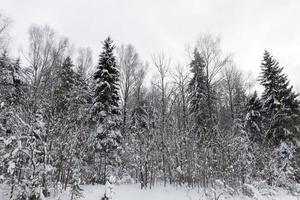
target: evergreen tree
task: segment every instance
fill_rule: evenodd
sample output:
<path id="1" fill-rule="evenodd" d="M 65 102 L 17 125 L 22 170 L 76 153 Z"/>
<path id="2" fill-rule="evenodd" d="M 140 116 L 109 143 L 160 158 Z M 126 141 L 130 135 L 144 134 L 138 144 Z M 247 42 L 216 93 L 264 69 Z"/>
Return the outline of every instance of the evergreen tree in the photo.
<path id="1" fill-rule="evenodd" d="M 234 89 L 235 91 L 233 96 L 234 112 L 234 120 L 237 121 L 237 120 L 241 123 L 243 123 L 245 115 L 246 98 L 246 94 L 241 82 L 242 81 L 238 79 L 236 82 Z"/>
<path id="2" fill-rule="evenodd" d="M 213 174 L 210 172 L 213 171 L 214 167 L 217 167 L 214 162 L 213 153 L 212 155 L 213 149 L 212 144 L 215 140 L 216 131 L 213 127 L 213 117 L 212 112 L 209 111 L 213 106 L 211 101 L 213 96 L 213 91 L 210 85 L 207 85 L 207 79 L 205 71 L 205 63 L 199 52 L 198 53 L 197 48 L 194 52 L 194 57 L 190 64 L 191 72 L 194 74 L 188 86 L 189 94 L 189 107 L 191 123 L 192 128 L 189 140 L 193 142 L 195 145 L 197 152 L 194 159 L 196 160 L 197 166 L 194 170 L 198 171 L 200 175 L 199 180 L 201 180 L 201 186 L 207 187 L 209 183 L 212 179 Z M 194 181 L 191 176 L 191 182 Z M 211 171 L 209 172 L 207 171 L 208 169 Z"/>
<path id="3" fill-rule="evenodd" d="M 265 135 L 270 147 L 270 152 L 273 156 L 266 165 L 265 174 L 268 174 L 267 180 L 269 184 L 278 184 L 282 185 L 295 178 L 296 169 L 298 165 L 294 155 L 297 150 L 297 144 L 299 140 L 300 108 L 299 100 L 297 98 L 298 94 L 293 91 L 293 87 L 289 86 L 289 82 L 286 75 L 282 73 L 283 69 L 279 64 L 266 50 L 265 52 L 261 66 L 262 70 L 259 81 L 264 87 L 264 91 L 262 95 L 262 100 L 263 104 L 262 108 L 263 120 Z"/>
<path id="4" fill-rule="evenodd" d="M 289 86 L 289 82 L 286 75 L 282 73 L 283 68 L 278 65 L 280 64 L 265 50 L 263 60 L 261 66 L 262 71 L 259 79 L 262 86 L 264 86 L 264 90 L 262 96 L 264 124 L 266 137 L 268 141 L 272 144 L 278 144 L 283 141 L 291 139 L 299 138 L 299 128 L 300 110 L 299 101 L 297 98 L 298 94 L 293 92 L 293 87 Z"/>
<path id="5" fill-rule="evenodd" d="M 58 84 L 55 91 L 55 98 L 56 106 L 55 104 L 56 110 L 59 114 L 60 113 L 68 112 L 68 108 L 70 99 L 70 93 L 74 86 L 75 82 L 75 73 L 72 68 L 74 66 L 70 57 L 67 57 L 64 61 L 61 67 L 60 71 L 58 75 Z"/>
<path id="6" fill-rule="evenodd" d="M 117 154 L 117 149 L 120 145 L 121 140 L 120 127 L 119 90 L 119 74 L 118 67 L 116 63 L 116 59 L 114 55 L 114 51 L 115 47 L 112 40 L 108 37 L 103 43 L 103 50 L 99 57 L 99 61 L 96 72 L 94 74 L 95 87 L 93 99 L 92 118 L 96 122 L 97 126 L 97 135 L 96 150 L 103 154 L 104 158 L 103 162 L 103 179 L 101 180 L 104 184 L 108 173 L 110 173 L 112 169 L 107 169 L 112 167 L 116 164 Z"/>
<path id="7" fill-rule="evenodd" d="M 251 167 L 252 171 L 251 178 L 259 178 L 263 176 L 263 171 L 265 167 L 266 166 L 264 166 L 267 161 L 267 157 L 269 156 L 268 152 L 265 150 L 264 145 L 264 139 L 262 119 L 262 103 L 258 96 L 256 90 L 249 98 L 246 104 L 245 127 L 246 133 L 248 134 L 250 145 L 251 143 L 251 153 L 253 154 L 252 165 Z"/>
<path id="8" fill-rule="evenodd" d="M 236 80 L 234 87 L 233 103 L 234 105 L 234 113 L 233 128 L 234 138 L 236 141 L 237 146 L 236 147 L 236 154 L 237 164 L 236 169 L 239 170 L 240 178 L 241 183 L 245 183 L 250 182 L 251 178 L 252 168 L 252 161 L 253 157 L 251 143 L 249 139 L 249 134 L 246 130 L 245 124 L 246 98 L 245 90 L 244 89 L 241 82 L 240 77 Z"/>
<path id="9" fill-rule="evenodd" d="M 207 96 L 207 92 L 205 84 L 205 80 L 206 80 L 204 69 L 205 69 L 205 64 L 200 54 L 196 48 L 194 51 L 194 57 L 190 64 L 191 71 L 193 74 L 193 76 L 188 86 L 190 103 L 190 110 L 191 118 L 194 120 L 192 125 L 193 127 L 193 132 L 200 136 L 201 133 L 204 133 L 208 131 L 208 125 L 209 117 L 210 117 L 207 111 L 208 107 L 207 106 L 206 98 Z"/>
<path id="10" fill-rule="evenodd" d="M 255 91 L 248 101 L 246 105 L 246 114 L 245 118 L 246 128 L 247 131 L 250 135 L 250 140 L 261 144 L 264 138 L 262 130 L 262 114 L 261 116 L 262 108 L 262 104 L 260 100 L 257 95 L 257 92 Z"/>
<path id="11" fill-rule="evenodd" d="M 107 115 L 120 115 L 119 104 L 120 99 L 119 94 L 119 72 L 114 53 L 115 45 L 114 47 L 113 42 L 109 36 L 103 43 L 103 50 L 99 57 L 99 62 L 97 67 L 97 71 L 94 74 L 94 79 L 96 83 L 94 97 L 94 105 L 93 110 L 97 121 L 102 122 Z"/>
<path id="12" fill-rule="evenodd" d="M 0 56 L 0 90 L 1 94 L 0 99 L 0 103 L 2 102 L 9 105 L 16 104 L 18 104 L 22 95 L 22 84 L 23 84 L 20 79 L 20 71 L 19 60 L 13 61 L 9 58 L 6 52 L 2 52 L 4 53 Z"/>

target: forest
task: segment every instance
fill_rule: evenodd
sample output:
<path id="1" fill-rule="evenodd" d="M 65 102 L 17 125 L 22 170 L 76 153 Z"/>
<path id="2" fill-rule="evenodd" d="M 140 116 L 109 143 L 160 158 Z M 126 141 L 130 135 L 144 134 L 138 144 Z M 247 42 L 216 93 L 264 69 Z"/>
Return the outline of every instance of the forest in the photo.
<path id="1" fill-rule="evenodd" d="M 113 179 L 118 184 L 139 184 L 141 189 L 150 189 L 157 184 L 207 188 L 212 187 L 221 181 L 229 187 L 236 188 L 258 181 L 265 181 L 268 185 L 291 189 L 300 181 L 300 103 L 298 95 L 291 84 L 283 66 L 267 50 L 261 49 L 260 75 L 251 79 L 239 68 L 231 55 L 222 50 L 220 38 L 210 34 L 202 34 L 188 51 L 189 58 L 185 64 L 177 64 L 163 53 L 152 54 L 149 61 L 142 60 L 137 50 L 132 44 L 116 44 L 110 36 L 100 41 L 97 63 L 93 63 L 93 54 L 90 48 L 79 48 L 75 50 L 70 40 L 47 25 L 32 25 L 28 30 L 28 45 L 21 57 L 12 54 L 9 48 L 11 19 L 1 13 L 0 18 L 0 182 L 9 186 L 10 199 L 36 200 L 49 196 L 51 188 L 70 189 L 72 199 L 80 198 L 81 185 L 105 184 L 107 180 Z M 257 89 L 256 82 L 261 86 L 261 90 Z M 151 79 L 149 74 L 155 74 Z"/>

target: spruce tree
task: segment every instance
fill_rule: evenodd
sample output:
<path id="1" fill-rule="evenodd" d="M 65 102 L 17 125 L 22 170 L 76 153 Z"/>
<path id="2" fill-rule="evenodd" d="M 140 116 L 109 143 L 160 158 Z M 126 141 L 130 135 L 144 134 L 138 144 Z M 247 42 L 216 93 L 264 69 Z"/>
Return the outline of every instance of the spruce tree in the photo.
<path id="1" fill-rule="evenodd" d="M 268 142 L 272 156 L 268 162 L 265 170 L 265 174 L 268 174 L 267 180 L 269 184 L 286 184 L 291 180 L 295 180 L 296 178 L 295 174 L 299 166 L 296 159 L 294 152 L 300 152 L 296 145 L 299 141 L 300 108 L 298 99 L 297 98 L 298 94 L 293 91 L 293 87 L 289 86 L 289 82 L 286 75 L 283 72 L 283 68 L 279 66 L 279 63 L 265 50 L 261 66 L 262 70 L 260 77 L 260 83 L 265 87 L 261 98 L 263 104 L 262 108 L 263 122 L 266 140 Z"/>
<path id="2" fill-rule="evenodd" d="M 255 142 L 260 143 L 262 142 L 264 138 L 262 130 L 262 114 L 261 116 L 262 108 L 262 104 L 259 98 L 258 97 L 256 90 L 250 97 L 246 105 L 246 110 L 245 123 L 246 129 L 249 134 L 250 138 L 250 140 Z"/>
<path id="3" fill-rule="evenodd" d="M 20 71 L 19 60 L 14 61 L 10 58 L 8 56 L 6 52 L 4 52 L 0 57 L 0 91 L 1 95 L 0 96 L 0 103 L 2 102 L 8 105 L 11 105 L 20 103 L 20 98 L 23 94 L 22 89 L 22 84 L 23 84 L 20 79 Z"/>
<path id="4" fill-rule="evenodd" d="M 192 125 L 193 127 L 193 132 L 200 136 L 201 133 L 206 132 L 208 127 L 209 115 L 207 111 L 207 102 L 206 100 L 207 96 L 207 92 L 205 84 L 205 80 L 206 80 L 204 69 L 205 69 L 205 64 L 203 59 L 197 49 L 195 49 L 194 52 L 194 57 L 190 64 L 191 71 L 193 74 L 193 76 L 188 86 L 190 103 L 189 108 L 192 119 L 194 120 Z"/>
<path id="5" fill-rule="evenodd" d="M 264 136 L 262 118 L 262 103 L 256 91 L 251 95 L 250 95 L 246 105 L 245 114 L 246 112 L 245 119 L 245 130 L 248 135 L 250 144 L 251 144 L 250 152 L 248 153 L 252 153 L 253 157 L 251 161 L 252 166 L 252 178 L 256 178 L 264 176 L 264 173 L 265 163 L 267 163 L 269 154 L 268 153 L 264 147 Z"/>
<path id="6" fill-rule="evenodd" d="M 120 99 L 119 94 L 119 71 L 117 65 L 115 56 L 113 50 L 114 52 L 115 47 L 110 37 L 108 37 L 103 43 L 103 50 L 99 57 L 99 62 L 97 68 L 97 70 L 94 74 L 94 79 L 96 83 L 94 98 L 94 107 L 93 109 L 94 113 L 99 114 L 96 119 L 102 122 L 107 115 L 120 115 L 119 102 Z"/>
<path id="7" fill-rule="evenodd" d="M 114 47 L 113 42 L 109 36 L 103 43 L 103 49 L 99 57 L 99 61 L 96 72 L 94 74 L 95 87 L 94 90 L 93 102 L 92 115 L 93 121 L 95 121 L 97 125 L 97 129 L 96 134 L 97 142 L 95 147 L 96 151 L 100 152 L 104 156 L 102 165 L 103 169 L 103 177 L 101 181 L 103 184 L 107 176 L 112 171 L 112 167 L 118 162 L 117 150 L 120 145 L 121 140 L 120 127 L 119 90 L 119 72 L 114 53 L 115 45 Z"/>
<path id="8" fill-rule="evenodd" d="M 245 122 L 244 124 L 245 119 L 246 101 L 246 96 L 245 91 L 243 87 L 240 79 L 237 79 L 235 84 L 234 84 L 233 103 L 233 132 L 241 137 L 247 137 L 248 139 L 248 134 L 246 134 L 245 127 Z"/>
<path id="9" fill-rule="evenodd" d="M 0 174 L 4 179 L 4 183 L 11 185 L 10 195 L 11 199 L 15 194 L 15 193 L 19 188 L 20 176 L 23 171 L 21 170 L 22 165 L 25 166 L 23 158 L 23 153 L 25 148 L 26 139 L 26 135 L 24 138 L 24 130 L 26 130 L 27 126 L 22 115 L 25 108 L 19 103 L 24 102 L 24 95 L 22 86 L 25 84 L 20 80 L 19 61 L 14 61 L 4 52 L 0 57 Z"/>
<path id="10" fill-rule="evenodd" d="M 266 133 L 266 137 L 270 144 L 275 144 L 292 139 L 299 138 L 299 126 L 300 112 L 299 101 L 297 98 L 298 94 L 295 93 L 292 86 L 289 86 L 289 82 L 286 75 L 282 72 L 283 68 L 279 66 L 279 63 L 265 50 L 263 60 L 261 66 L 262 71 L 259 80 L 264 89 L 261 99 L 263 104 L 263 118 Z"/>
<path id="11" fill-rule="evenodd" d="M 69 101 L 70 99 L 70 93 L 75 83 L 75 73 L 72 68 L 74 66 L 70 57 L 67 57 L 64 61 L 61 67 L 60 71 L 58 75 L 58 84 L 54 93 L 56 105 L 55 106 L 58 113 L 68 112 Z"/>
<path id="12" fill-rule="evenodd" d="M 234 118 L 235 120 L 239 120 L 239 122 L 243 122 L 244 120 L 245 111 L 246 101 L 246 93 L 241 82 L 241 80 L 237 80 L 237 81 L 234 87 L 233 103 L 234 105 Z"/>
<path id="13" fill-rule="evenodd" d="M 206 82 L 207 78 L 205 72 L 205 63 L 199 52 L 195 48 L 193 59 L 190 64 L 191 72 L 194 74 L 188 86 L 189 96 L 189 108 L 191 123 L 191 134 L 189 134 L 189 140 L 193 142 L 197 151 L 197 165 L 198 165 L 197 169 L 202 176 L 201 177 L 203 186 L 208 186 L 209 178 L 210 174 L 206 173 L 206 169 L 213 167 L 211 162 L 209 160 L 210 155 L 206 149 L 211 148 L 210 144 L 213 133 L 211 122 L 212 122 L 211 115 L 209 111 L 210 106 L 209 105 L 210 102 L 208 96 L 209 91 Z"/>
<path id="14" fill-rule="evenodd" d="M 235 154 L 235 158 L 237 159 L 236 166 L 234 167 L 240 176 L 238 176 L 240 180 L 243 184 L 250 181 L 250 177 L 252 173 L 252 165 L 253 153 L 250 140 L 249 139 L 249 134 L 246 130 L 245 124 L 246 96 L 240 77 L 236 81 L 234 85 L 233 104 L 234 117 L 232 127 L 233 136 L 235 152 L 232 153 Z"/>

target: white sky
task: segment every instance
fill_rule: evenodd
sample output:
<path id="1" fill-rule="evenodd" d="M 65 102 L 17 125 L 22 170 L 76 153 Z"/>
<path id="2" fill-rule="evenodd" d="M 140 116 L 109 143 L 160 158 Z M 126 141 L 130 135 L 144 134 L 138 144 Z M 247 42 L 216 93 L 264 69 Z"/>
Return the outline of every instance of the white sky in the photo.
<path id="1" fill-rule="evenodd" d="M 300 93 L 300 0 L 295 0 L 196 0 L 0 0 L 0 10 L 14 21 L 10 32 L 13 38 L 12 50 L 17 52 L 20 47 L 26 48 L 26 43 L 28 39 L 28 29 L 31 24 L 49 25 L 62 35 L 68 36 L 77 47 L 91 47 L 96 60 L 101 48 L 101 43 L 109 34 L 117 44 L 123 44 L 132 43 L 136 48 L 142 59 L 150 61 L 152 54 L 162 52 L 171 57 L 174 64 L 178 61 L 186 59 L 185 46 L 189 44 L 193 44 L 201 33 L 208 33 L 221 36 L 222 40 L 221 44 L 224 51 L 232 53 L 237 64 L 244 71 L 252 71 L 254 76 L 257 76 L 264 49 L 269 50 L 285 69 L 291 81 Z"/>

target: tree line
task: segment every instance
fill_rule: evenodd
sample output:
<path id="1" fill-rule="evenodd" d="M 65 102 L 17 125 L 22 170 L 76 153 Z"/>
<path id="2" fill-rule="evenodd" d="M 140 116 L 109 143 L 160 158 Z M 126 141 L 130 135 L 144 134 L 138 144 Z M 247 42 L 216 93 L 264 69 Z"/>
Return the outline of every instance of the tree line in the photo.
<path id="1" fill-rule="evenodd" d="M 157 183 L 184 185 L 191 187 L 212 187 L 217 179 L 232 187 L 263 180 L 270 185 L 289 187 L 300 180 L 300 157 L 299 138 L 300 112 L 298 95 L 294 90 L 278 61 L 266 50 L 263 54 L 260 74 L 257 80 L 263 87 L 262 93 L 252 92 L 250 83 L 236 66 L 231 56 L 225 54 L 220 47 L 220 40 L 210 35 L 202 35 L 190 51 L 188 65 L 174 65 L 168 57 L 163 54 L 152 55 L 152 63 L 142 62 L 136 49 L 130 44 L 116 47 L 110 36 L 103 41 L 98 61 L 95 67 L 92 62 L 92 51 L 88 48 L 80 48 L 76 60 L 72 54 L 72 46 L 67 38 L 60 36 L 48 26 L 32 26 L 29 30 L 29 42 L 28 53 L 17 59 L 8 53 L 5 40 L 6 36 L 5 31 L 9 24 L 2 16 L 0 26 L 1 49 L 0 64 L 0 180 L 10 185 L 11 198 L 24 199 L 28 198 L 37 199 L 49 195 L 49 188 L 64 189 L 71 186 L 72 198 L 80 196 L 79 184 L 103 184 L 110 175 L 115 175 L 120 183 L 139 183 L 142 188 L 152 187 Z M 146 76 L 149 70 L 157 72 L 157 77 L 147 84 Z"/>

